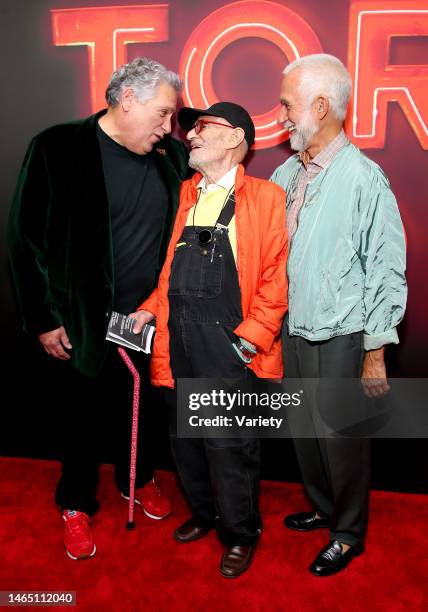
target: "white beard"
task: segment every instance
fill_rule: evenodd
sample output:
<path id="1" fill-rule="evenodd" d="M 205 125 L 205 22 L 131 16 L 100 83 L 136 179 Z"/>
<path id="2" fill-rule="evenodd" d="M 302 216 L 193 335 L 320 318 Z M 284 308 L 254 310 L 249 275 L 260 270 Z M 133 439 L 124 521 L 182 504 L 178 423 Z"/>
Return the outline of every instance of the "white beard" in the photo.
<path id="1" fill-rule="evenodd" d="M 318 125 L 316 121 L 312 116 L 309 110 L 304 112 L 305 113 L 298 124 L 295 124 L 294 129 L 290 134 L 290 145 L 293 150 L 300 152 L 306 150 L 312 137 L 318 132 Z"/>

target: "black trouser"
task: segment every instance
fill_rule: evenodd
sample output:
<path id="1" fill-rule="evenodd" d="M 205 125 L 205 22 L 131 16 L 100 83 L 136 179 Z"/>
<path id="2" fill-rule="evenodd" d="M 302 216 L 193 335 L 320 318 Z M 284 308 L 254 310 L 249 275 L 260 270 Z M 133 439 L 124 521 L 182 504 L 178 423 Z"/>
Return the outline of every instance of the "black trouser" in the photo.
<path id="1" fill-rule="evenodd" d="M 354 545 L 364 540 L 367 526 L 370 472 L 370 439 L 322 437 L 323 424 L 319 406 L 313 400 L 309 406 L 309 418 L 313 433 L 313 438 L 294 438 L 294 444 L 307 494 L 315 509 L 319 510 L 329 517 L 331 538 L 350 545 Z M 284 365 L 288 378 L 318 378 L 323 379 L 360 378 L 363 355 L 363 333 L 359 332 L 333 338 L 323 342 L 312 342 L 300 337 L 283 333 Z M 342 409 L 346 400 L 339 385 L 332 384 L 328 390 L 328 398 L 324 400 L 331 414 Z M 290 425 L 293 432 L 293 421 Z"/>
<path id="2" fill-rule="evenodd" d="M 166 394 L 169 411 L 171 446 L 179 477 L 193 515 L 202 525 L 216 525 L 220 539 L 228 546 L 253 544 L 257 539 L 261 522 L 258 508 L 260 459 L 259 443 L 258 439 L 179 438 L 176 433 L 177 411 L 177 391 L 168 390 Z M 250 374 L 234 353 L 229 339 L 221 325 L 199 325 L 192 321 L 179 320 L 172 316 L 170 320 L 171 348 L 171 362 L 174 378 L 206 378 L 215 376 L 227 378 L 241 378 L 245 381 Z M 185 345 L 189 351 L 186 356 Z"/>
<path id="3" fill-rule="evenodd" d="M 130 445 L 132 418 L 133 377 L 117 352 L 117 345 L 109 345 L 109 353 L 102 369 L 96 378 L 88 378 L 67 364 L 65 399 L 66 411 L 61 413 L 61 422 L 59 426 L 64 443 L 63 454 L 62 474 L 57 487 L 55 501 L 61 508 L 76 509 L 92 515 L 96 512 L 99 506 L 96 496 L 100 456 L 105 455 L 110 456 L 115 465 L 114 477 L 119 490 L 125 494 L 129 492 Z M 129 351 L 130 357 L 140 372 L 141 382 L 136 487 L 143 487 L 154 475 L 156 442 L 155 427 L 157 423 L 158 404 L 162 399 L 159 393 L 150 386 L 148 379 L 148 358 L 142 353 Z"/>
<path id="4" fill-rule="evenodd" d="M 236 268 L 227 234 L 219 233 L 216 237 L 215 252 L 211 251 L 213 244 L 200 248 L 193 228 L 185 228 L 180 241 L 186 243 L 174 260 L 170 282 L 169 306 L 170 362 L 174 379 L 185 378 L 205 378 L 218 377 L 247 379 L 251 374 L 232 347 L 234 338 L 233 329 L 242 319 L 239 288 Z M 216 525 L 220 539 L 228 546 L 253 544 L 257 539 L 261 522 L 258 507 L 258 496 L 260 461 L 259 441 L 254 439 L 194 439 L 178 438 L 176 434 L 176 391 L 167 391 L 167 402 L 170 408 L 171 445 L 179 476 L 194 517 L 203 524 Z"/>

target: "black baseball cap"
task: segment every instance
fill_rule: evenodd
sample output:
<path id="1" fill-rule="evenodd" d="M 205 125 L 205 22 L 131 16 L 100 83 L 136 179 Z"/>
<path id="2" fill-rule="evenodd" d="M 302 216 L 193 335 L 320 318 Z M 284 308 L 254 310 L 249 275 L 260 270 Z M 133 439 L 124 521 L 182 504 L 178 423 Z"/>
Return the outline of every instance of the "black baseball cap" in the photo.
<path id="1" fill-rule="evenodd" d="M 199 117 L 204 116 L 211 116 L 225 119 L 233 126 L 243 128 L 245 135 L 245 139 L 249 147 L 253 145 L 255 137 L 255 129 L 253 121 L 247 111 L 239 105 L 232 102 L 218 102 L 206 109 L 199 109 L 188 107 L 181 108 L 177 116 L 178 123 L 185 131 L 190 131 Z"/>

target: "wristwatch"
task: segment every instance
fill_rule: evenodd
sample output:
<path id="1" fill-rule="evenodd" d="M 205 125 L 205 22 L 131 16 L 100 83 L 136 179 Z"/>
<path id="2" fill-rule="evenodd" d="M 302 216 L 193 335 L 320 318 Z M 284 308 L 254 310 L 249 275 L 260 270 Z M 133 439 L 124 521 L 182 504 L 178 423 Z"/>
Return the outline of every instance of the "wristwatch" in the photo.
<path id="1" fill-rule="evenodd" d="M 257 349 L 255 345 L 244 339 L 239 337 L 238 341 L 232 344 L 239 357 L 246 363 L 250 363 L 257 352 Z"/>

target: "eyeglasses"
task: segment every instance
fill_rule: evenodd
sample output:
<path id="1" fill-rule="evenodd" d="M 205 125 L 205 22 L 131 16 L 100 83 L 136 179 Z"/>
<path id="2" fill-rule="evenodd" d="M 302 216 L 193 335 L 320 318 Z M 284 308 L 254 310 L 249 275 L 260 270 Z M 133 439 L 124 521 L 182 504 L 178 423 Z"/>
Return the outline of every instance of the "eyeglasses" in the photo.
<path id="1" fill-rule="evenodd" d="M 192 129 L 194 129 L 196 135 L 198 135 L 204 127 L 208 124 L 212 125 L 216 125 L 226 127 L 233 129 L 235 129 L 235 126 L 233 126 L 226 124 L 218 122 L 200 119 L 198 119 L 195 123 Z"/>

